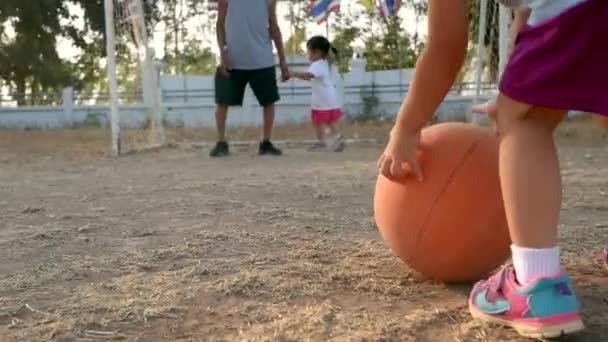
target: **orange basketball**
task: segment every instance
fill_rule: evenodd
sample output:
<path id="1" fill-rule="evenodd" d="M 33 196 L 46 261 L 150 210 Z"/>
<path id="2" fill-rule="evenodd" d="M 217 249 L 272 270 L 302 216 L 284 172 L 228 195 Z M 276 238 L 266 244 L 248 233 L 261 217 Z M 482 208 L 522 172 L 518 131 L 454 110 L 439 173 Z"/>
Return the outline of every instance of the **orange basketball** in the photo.
<path id="1" fill-rule="evenodd" d="M 498 164 L 498 140 L 493 131 L 476 125 L 459 123 L 442 123 L 422 130 L 421 143 L 427 147 L 420 157 L 425 179 L 422 183 L 410 177 L 400 181 L 392 181 L 380 175 L 377 181 L 374 202 L 375 220 L 382 236 L 392 251 L 413 269 L 429 277 L 446 282 L 465 282 L 478 280 L 504 263 L 510 254 L 510 241 L 499 181 Z"/>

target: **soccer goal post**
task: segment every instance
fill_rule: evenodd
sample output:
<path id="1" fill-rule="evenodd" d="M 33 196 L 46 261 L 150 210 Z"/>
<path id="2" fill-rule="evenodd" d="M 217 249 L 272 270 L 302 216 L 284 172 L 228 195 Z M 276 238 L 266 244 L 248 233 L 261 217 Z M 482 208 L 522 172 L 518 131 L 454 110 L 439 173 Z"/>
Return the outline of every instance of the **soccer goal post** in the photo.
<path id="1" fill-rule="evenodd" d="M 463 71 L 463 81 L 468 85 L 466 95 L 472 96 L 473 105 L 485 102 L 493 98 L 497 93 L 498 82 L 507 62 L 509 43 L 509 33 L 512 16 L 512 11 L 500 5 L 494 0 L 479 0 L 471 3 L 470 8 L 472 21 L 470 25 L 474 28 L 471 32 L 469 47 L 470 47 L 467 62 Z M 468 113 L 468 120 L 475 122 L 485 121 L 485 117 Z"/>
<path id="2" fill-rule="evenodd" d="M 107 68 L 111 130 L 111 146 L 113 155 L 120 155 L 130 151 L 159 147 L 165 143 L 162 114 L 162 104 L 159 83 L 159 72 L 154 62 L 154 50 L 150 43 L 150 37 L 146 23 L 144 0 L 104 0 L 106 35 Z"/>

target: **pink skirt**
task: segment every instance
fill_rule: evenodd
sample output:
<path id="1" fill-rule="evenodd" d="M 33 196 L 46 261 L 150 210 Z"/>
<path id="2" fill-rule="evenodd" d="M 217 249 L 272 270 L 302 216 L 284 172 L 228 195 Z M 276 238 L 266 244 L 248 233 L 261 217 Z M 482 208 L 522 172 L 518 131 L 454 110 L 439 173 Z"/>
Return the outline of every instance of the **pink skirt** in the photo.
<path id="1" fill-rule="evenodd" d="M 567 110 L 576 110 L 608 116 L 608 0 L 588 0 L 537 26 L 525 27 L 519 34 L 513 51 L 498 88 L 505 95 L 518 101 L 532 105 Z"/>
<path id="2" fill-rule="evenodd" d="M 314 125 L 325 124 L 329 124 L 334 122 L 340 119 L 344 115 L 340 109 L 322 110 L 317 110 L 313 109 L 311 113 L 311 119 Z"/>

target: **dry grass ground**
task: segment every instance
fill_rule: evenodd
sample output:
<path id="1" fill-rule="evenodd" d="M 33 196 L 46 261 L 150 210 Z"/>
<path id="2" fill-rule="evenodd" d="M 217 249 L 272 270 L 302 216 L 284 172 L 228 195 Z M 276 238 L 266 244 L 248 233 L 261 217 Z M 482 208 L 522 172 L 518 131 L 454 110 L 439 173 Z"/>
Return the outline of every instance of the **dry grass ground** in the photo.
<path id="1" fill-rule="evenodd" d="M 470 319 L 466 306 L 467 286 L 449 286 L 424 280 L 391 255 L 377 233 L 373 219 L 372 206 L 376 159 L 383 144 L 350 145 L 344 153 L 309 153 L 297 145 L 286 149 L 284 158 L 257 158 L 254 146 L 238 148 L 230 159 L 210 160 L 206 150 L 183 147 L 115 159 L 107 157 L 108 132 L 94 129 L 56 131 L 0 132 L 0 341 L 87 341 L 108 340 L 151 341 L 324 341 L 490 341 L 519 340 L 511 331 L 480 324 Z M 602 270 L 596 256 L 602 246 L 608 244 L 608 151 L 606 134 L 587 121 L 568 123 L 558 132 L 565 187 L 560 235 L 566 264 L 576 280 L 588 329 L 567 341 L 602 341 L 608 334 L 608 275 Z M 385 140 L 389 124 L 349 125 L 345 129 L 349 136 Z M 174 130 L 167 132 L 172 142 L 212 141 L 212 131 Z M 309 127 L 278 127 L 276 139 L 310 138 Z M 255 140 L 258 130 L 239 130 L 230 135 L 237 140 Z"/>

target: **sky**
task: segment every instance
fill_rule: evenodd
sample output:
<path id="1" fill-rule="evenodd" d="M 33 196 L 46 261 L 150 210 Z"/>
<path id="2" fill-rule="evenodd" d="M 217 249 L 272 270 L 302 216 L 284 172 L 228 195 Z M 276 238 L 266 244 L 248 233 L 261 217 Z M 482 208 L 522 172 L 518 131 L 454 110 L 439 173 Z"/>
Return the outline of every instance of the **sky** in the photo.
<path id="1" fill-rule="evenodd" d="M 426 19 L 424 19 L 416 26 L 414 13 L 404 8 L 398 13 L 402 19 L 403 27 L 412 34 L 418 29 L 420 34 L 425 35 Z M 277 10 L 278 10 L 279 23 L 285 40 L 290 36 L 290 23 L 286 18 L 289 12 L 289 4 L 285 2 L 279 2 Z M 58 50 L 61 58 L 71 59 L 78 55 L 79 51 L 67 40 L 60 38 Z M 164 45 L 164 28 L 162 24 L 158 24 L 155 30 L 153 46 L 156 51 L 156 57 L 161 59 Z M 308 37 L 319 34 L 326 35 L 326 24 L 320 25 L 314 22 L 310 22 L 306 28 Z M 214 32 L 201 32 L 202 39 L 205 45 L 210 46 L 217 55 L 219 51 L 215 43 Z M 344 12 L 348 13 L 354 9 L 358 0 L 342 0 L 341 5 Z M 195 32 L 200 29 L 200 18 L 194 18 L 186 23 L 189 32 Z M 80 8 L 71 6 L 70 11 L 79 18 L 76 23 L 83 25 L 82 12 Z M 355 41 L 355 45 L 362 45 L 362 41 Z M 365 20 L 363 17 L 358 20 Z M 330 22 L 332 17 L 330 16 Z"/>

